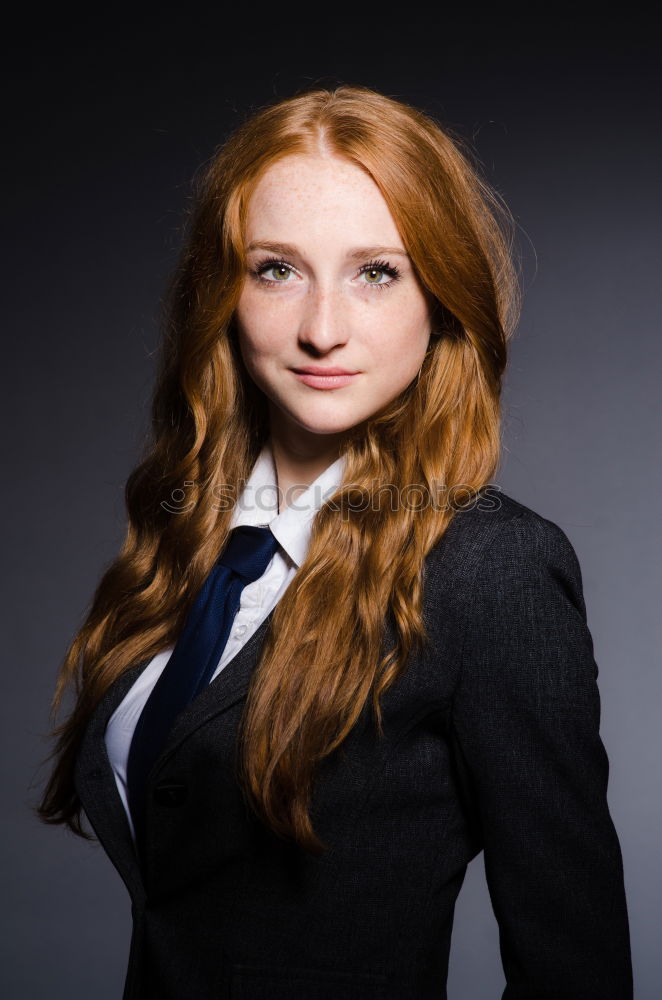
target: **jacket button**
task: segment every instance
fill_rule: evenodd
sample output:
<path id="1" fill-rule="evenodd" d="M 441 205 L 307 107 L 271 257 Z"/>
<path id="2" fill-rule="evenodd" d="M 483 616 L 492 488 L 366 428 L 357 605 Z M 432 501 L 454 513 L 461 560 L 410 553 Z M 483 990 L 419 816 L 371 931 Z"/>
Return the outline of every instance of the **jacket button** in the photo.
<path id="1" fill-rule="evenodd" d="M 187 797 L 188 789 L 185 784 L 174 782 L 163 782 L 155 786 L 153 793 L 154 800 L 160 805 L 168 807 L 176 807 L 182 804 Z"/>

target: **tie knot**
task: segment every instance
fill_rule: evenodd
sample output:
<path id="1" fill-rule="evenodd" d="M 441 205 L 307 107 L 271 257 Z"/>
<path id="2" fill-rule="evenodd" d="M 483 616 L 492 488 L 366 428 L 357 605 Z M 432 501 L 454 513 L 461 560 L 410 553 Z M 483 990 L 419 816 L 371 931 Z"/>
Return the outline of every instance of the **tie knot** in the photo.
<path id="1" fill-rule="evenodd" d="M 264 572 L 279 544 L 269 527 L 262 527 L 251 525 L 241 525 L 232 531 L 218 562 L 233 570 L 248 582 L 258 579 Z"/>

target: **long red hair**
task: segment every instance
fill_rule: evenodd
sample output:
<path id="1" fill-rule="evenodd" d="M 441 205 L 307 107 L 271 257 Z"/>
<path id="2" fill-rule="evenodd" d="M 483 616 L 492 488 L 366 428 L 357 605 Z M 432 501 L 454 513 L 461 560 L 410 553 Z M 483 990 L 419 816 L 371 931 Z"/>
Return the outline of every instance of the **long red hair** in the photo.
<path id="1" fill-rule="evenodd" d="M 162 351 L 152 407 L 152 439 L 126 485 L 127 535 L 120 554 L 100 580 L 87 617 L 68 649 L 59 673 L 52 708 L 54 719 L 66 688 L 73 684 L 77 700 L 69 718 L 52 732 L 55 762 L 37 812 L 43 822 L 63 823 L 82 836 L 81 809 L 73 784 L 73 769 L 84 728 L 105 690 L 125 669 L 174 643 L 189 609 L 228 535 L 231 511 L 212 501 L 220 483 L 233 489 L 247 478 L 269 431 L 264 397 L 247 375 L 237 347 L 234 313 L 247 269 L 243 239 L 248 200 L 263 171 L 282 156 L 326 150 L 366 170 L 386 200 L 422 285 L 435 297 L 435 332 L 417 378 L 358 433 L 346 436 L 344 481 L 316 514 L 307 557 L 277 606 L 247 695 L 241 727 L 240 779 L 249 805 L 273 831 L 316 853 L 323 848 L 308 815 L 315 768 L 346 738 L 370 695 L 380 725 L 379 697 L 404 668 L 414 644 L 426 639 L 421 610 L 423 560 L 446 530 L 457 508 L 453 502 L 414 505 L 370 502 L 387 487 L 401 497 L 413 483 L 437 498 L 439 484 L 461 484 L 466 501 L 493 477 L 500 457 L 500 395 L 509 337 L 516 325 L 520 292 L 512 255 L 513 219 L 500 198 L 485 182 L 464 143 L 420 110 L 364 87 L 340 86 L 333 90 L 314 89 L 262 108 L 235 130 L 197 177 L 185 244 L 168 292 Z M 396 625 L 396 646 L 379 659 L 386 611 Z M 162 502 L 188 482 L 186 510 L 170 514 Z"/>

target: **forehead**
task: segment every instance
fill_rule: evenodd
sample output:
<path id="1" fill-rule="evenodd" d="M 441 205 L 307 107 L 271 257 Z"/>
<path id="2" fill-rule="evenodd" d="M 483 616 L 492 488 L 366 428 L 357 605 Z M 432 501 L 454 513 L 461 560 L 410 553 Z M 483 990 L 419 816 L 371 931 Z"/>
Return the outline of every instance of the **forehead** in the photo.
<path id="1" fill-rule="evenodd" d="M 397 227 L 386 202 L 374 180 L 360 167 L 341 157 L 306 154 L 288 155 L 270 165 L 261 176 L 249 199 L 247 209 L 247 240 L 281 240 L 294 242 L 307 236 L 314 240 L 316 235 L 344 232 L 348 241 L 367 238 L 374 242 L 400 242 Z"/>

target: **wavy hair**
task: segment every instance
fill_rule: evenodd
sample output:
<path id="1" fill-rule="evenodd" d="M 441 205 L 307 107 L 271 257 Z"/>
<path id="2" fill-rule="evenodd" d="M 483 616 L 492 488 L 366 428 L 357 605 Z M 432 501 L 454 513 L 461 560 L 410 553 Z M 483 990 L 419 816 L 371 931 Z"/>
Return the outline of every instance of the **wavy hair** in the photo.
<path id="1" fill-rule="evenodd" d="M 423 563 L 430 550 L 441 539 L 458 507 L 452 502 L 413 505 L 380 503 L 385 487 L 401 497 L 414 483 L 433 498 L 441 488 L 461 484 L 467 502 L 494 476 L 500 457 L 500 396 L 508 342 L 519 315 L 520 291 L 512 250 L 515 223 L 501 197 L 485 181 L 469 147 L 425 112 L 365 87 L 342 85 L 332 90 L 315 88 L 261 108 L 239 125 L 195 176 L 183 248 L 165 296 L 162 347 L 152 403 L 150 438 L 126 485 L 127 531 L 122 549 L 99 581 L 87 617 L 71 643 L 60 668 L 52 704 L 54 763 L 36 814 L 46 823 L 63 823 L 83 838 L 82 811 L 73 783 L 74 764 L 86 724 L 104 692 L 123 671 L 174 643 L 197 593 L 228 538 L 231 510 L 208 501 L 220 484 L 233 491 L 249 474 L 269 431 L 265 397 L 248 376 L 238 349 L 234 315 L 247 269 L 243 239 L 248 201 L 260 176 L 275 161 L 292 154 L 324 152 L 344 158 L 369 173 L 387 203 L 422 286 L 434 297 L 434 333 L 418 375 L 395 400 L 346 437 L 344 480 L 315 516 L 307 556 L 275 610 L 248 691 L 239 733 L 238 775 L 247 803 L 272 832 L 315 854 L 325 849 L 309 818 L 312 787 L 318 763 L 342 744 L 370 697 L 379 732 L 383 733 L 379 698 L 405 668 L 414 645 L 427 639 L 422 614 Z M 71 685 L 75 692 L 74 708 L 62 726 L 54 725 L 64 692 Z M 172 513 L 161 503 L 189 483 L 186 509 Z M 395 624 L 395 647 L 381 656 L 386 613 Z"/>

